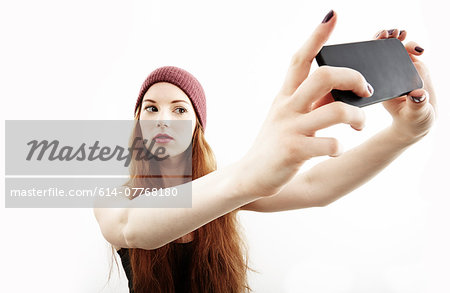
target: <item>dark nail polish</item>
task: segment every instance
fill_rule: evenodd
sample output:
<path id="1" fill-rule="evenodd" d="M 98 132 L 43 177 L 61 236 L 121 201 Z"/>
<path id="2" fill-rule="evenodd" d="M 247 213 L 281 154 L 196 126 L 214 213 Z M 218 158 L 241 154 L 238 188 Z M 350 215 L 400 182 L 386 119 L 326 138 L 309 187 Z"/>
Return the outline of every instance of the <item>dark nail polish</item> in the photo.
<path id="1" fill-rule="evenodd" d="M 367 82 L 367 87 L 370 94 L 372 95 L 374 90 L 373 91 L 373 87 L 368 83 Z"/>
<path id="2" fill-rule="evenodd" d="M 405 30 L 401 30 L 399 33 L 400 36 L 404 31 Z"/>
<path id="3" fill-rule="evenodd" d="M 423 96 L 419 97 L 414 97 L 410 96 L 411 100 L 415 102 L 415 103 L 419 103 L 424 101 L 426 97 L 424 94 Z"/>
<path id="4" fill-rule="evenodd" d="M 334 15 L 334 11 L 332 10 L 330 10 L 323 20 L 322 23 L 325 23 L 329 21 Z"/>
<path id="5" fill-rule="evenodd" d="M 416 46 L 415 49 L 417 52 L 421 53 L 425 50 L 419 46 Z"/>
<path id="6" fill-rule="evenodd" d="M 388 30 L 388 34 L 391 35 L 392 35 L 395 29 L 390 29 L 392 30 Z"/>

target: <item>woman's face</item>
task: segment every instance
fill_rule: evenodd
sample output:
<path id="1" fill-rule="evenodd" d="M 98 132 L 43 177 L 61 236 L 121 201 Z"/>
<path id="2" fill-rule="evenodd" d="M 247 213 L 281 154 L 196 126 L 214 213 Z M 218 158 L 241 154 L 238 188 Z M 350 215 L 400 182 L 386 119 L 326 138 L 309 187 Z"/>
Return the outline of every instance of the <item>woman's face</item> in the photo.
<path id="1" fill-rule="evenodd" d="M 192 104 L 188 96 L 179 88 L 171 83 L 163 82 L 158 82 L 150 87 L 144 96 L 143 99 L 139 116 L 143 138 L 148 140 L 147 146 L 148 148 L 156 135 L 160 133 L 166 134 L 174 139 L 155 139 L 154 145 L 149 149 L 153 155 L 157 149 L 163 147 L 166 153 L 156 155 L 159 157 L 166 157 L 168 154 L 171 158 L 182 153 L 187 149 L 191 142 L 196 123 L 196 115 Z"/>

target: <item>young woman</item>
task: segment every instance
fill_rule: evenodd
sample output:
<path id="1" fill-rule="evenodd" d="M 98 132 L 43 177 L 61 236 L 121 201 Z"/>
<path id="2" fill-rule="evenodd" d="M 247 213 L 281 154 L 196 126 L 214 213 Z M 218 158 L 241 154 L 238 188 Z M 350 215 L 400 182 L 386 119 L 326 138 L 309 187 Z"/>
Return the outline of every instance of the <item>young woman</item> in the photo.
<path id="1" fill-rule="evenodd" d="M 245 244 L 239 232 L 236 214 L 239 210 L 271 212 L 327 205 L 366 182 L 384 168 L 406 149 L 428 133 L 435 119 L 436 98 L 427 68 L 417 57 L 424 52 L 415 42 L 406 43 L 405 47 L 424 82 L 424 87 L 401 97 L 382 102 L 393 118 L 393 124 L 359 146 L 343 154 L 337 139 L 315 137 L 316 131 L 338 123 L 346 123 L 356 130 L 364 128 L 364 112 L 360 108 L 334 101 L 330 93 L 331 89 L 351 90 L 361 97 L 370 97 L 373 91 L 360 73 L 352 69 L 322 66 L 309 76 L 311 63 L 332 32 L 337 20 L 336 12 L 330 11 L 300 50 L 293 56 L 286 78 L 254 143 L 246 155 L 235 163 L 218 170 L 213 153 L 204 137 L 206 122 L 206 99 L 200 83 L 187 71 L 174 67 L 162 67 L 152 72 L 143 84 L 135 108 L 135 119 L 155 121 L 155 129 L 146 131 L 144 137 L 153 138 L 159 133 L 168 134 L 174 139 L 155 139 L 156 144 L 165 146 L 170 155 L 168 160 L 139 166 L 131 166 L 131 175 L 127 186 L 180 187 L 190 183 L 192 187 L 192 208 L 138 208 L 140 197 L 129 200 L 126 208 L 95 208 L 94 212 L 104 237 L 118 252 L 127 275 L 131 292 L 250 292 L 246 276 L 248 266 Z M 186 161 L 192 157 L 192 180 L 168 178 L 155 179 L 134 176 L 145 168 L 166 174 L 170 171 L 186 172 Z M 310 158 L 324 155 L 333 157 L 300 174 L 296 174 L 302 164 Z M 381 30 L 374 38 L 397 38 L 403 42 L 407 31 Z M 179 139 L 183 132 L 174 126 L 177 120 L 191 121 L 192 131 L 187 139 Z M 331 181 L 326 179 L 337 173 L 353 175 L 336 177 Z"/>

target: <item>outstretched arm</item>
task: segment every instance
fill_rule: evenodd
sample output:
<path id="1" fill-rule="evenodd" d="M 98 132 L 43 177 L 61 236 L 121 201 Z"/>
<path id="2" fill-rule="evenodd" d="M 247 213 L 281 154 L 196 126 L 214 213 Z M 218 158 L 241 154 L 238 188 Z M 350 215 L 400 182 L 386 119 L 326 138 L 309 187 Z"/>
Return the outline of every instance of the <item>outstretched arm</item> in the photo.
<path id="1" fill-rule="evenodd" d="M 362 144 L 354 148 L 347 151 L 341 155 L 324 161 L 316 165 L 307 171 L 296 175 L 276 196 L 260 199 L 241 207 L 242 210 L 249 210 L 263 212 L 273 212 L 304 208 L 325 206 L 345 195 L 367 182 L 387 166 L 413 143 L 400 137 L 390 128 L 386 128 Z"/>
<path id="2" fill-rule="evenodd" d="M 314 137 L 313 132 L 338 123 L 346 123 L 355 128 L 362 128 L 364 114 L 361 109 L 344 104 L 326 105 L 315 111 L 311 111 L 312 104 L 321 98 L 332 89 L 350 90 L 362 97 L 370 96 L 366 81 L 360 73 L 350 68 L 334 68 L 324 66 L 309 77 L 311 62 L 331 34 L 337 20 L 335 12 L 330 11 L 323 22 L 319 23 L 305 44 L 293 55 L 284 84 L 272 103 L 272 107 L 252 146 L 242 159 L 233 164 L 209 173 L 190 182 L 192 189 L 192 208 L 144 208 L 144 201 L 152 201 L 152 197 L 140 196 L 131 200 L 124 197 L 106 197 L 106 202 L 96 202 L 94 213 L 105 239 L 116 247 L 149 249 L 157 249 L 250 202 L 275 195 L 295 176 L 303 163 L 312 157 L 326 155 L 332 156 L 340 151 L 335 139 Z M 276 156 L 266 156 L 273 150 L 279 150 Z M 335 116 L 336 112 L 346 114 Z M 188 186 L 183 183 L 180 188 Z"/>
<path id="3" fill-rule="evenodd" d="M 276 196 L 258 200 L 245 205 L 240 209 L 264 212 L 271 212 L 289 210 L 309 207 L 324 206 L 347 194 L 372 178 L 399 156 L 406 148 L 419 140 L 427 134 L 437 116 L 437 109 L 436 96 L 429 72 L 425 64 L 417 58 L 425 51 L 414 42 L 409 42 L 404 46 L 424 83 L 424 88 L 412 91 L 406 96 L 384 101 L 383 105 L 393 118 L 393 122 L 391 126 L 383 130 L 361 145 L 350 150 L 338 157 L 332 158 L 318 164 L 306 172 L 296 175 Z M 397 29 L 389 31 L 382 30 L 373 38 L 399 38 L 402 42 L 406 36 L 406 30 L 401 33 Z M 314 105 L 313 109 L 335 101 L 330 95 L 326 95 Z"/>

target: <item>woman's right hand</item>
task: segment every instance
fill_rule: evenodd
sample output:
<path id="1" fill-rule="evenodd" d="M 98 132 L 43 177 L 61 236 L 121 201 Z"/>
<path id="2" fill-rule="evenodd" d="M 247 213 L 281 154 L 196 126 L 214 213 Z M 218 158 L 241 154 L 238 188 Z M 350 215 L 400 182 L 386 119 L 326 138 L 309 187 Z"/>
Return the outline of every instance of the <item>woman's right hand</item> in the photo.
<path id="1" fill-rule="evenodd" d="M 241 187 L 244 191 L 259 197 L 272 196 L 277 194 L 296 174 L 304 162 L 313 157 L 326 155 L 331 156 L 337 156 L 342 153 L 342 146 L 336 138 L 330 137 L 315 137 L 315 131 L 340 123 L 345 123 L 357 130 L 361 130 L 364 126 L 365 117 L 364 112 L 361 108 L 340 102 L 335 102 L 330 93 L 332 89 L 350 90 L 361 97 L 370 97 L 371 93 L 364 77 L 357 71 L 349 68 L 339 67 L 321 66 L 309 76 L 310 67 L 313 60 L 329 37 L 336 23 L 337 17 L 335 12 L 333 16 L 328 22 L 319 24 L 310 37 L 292 58 L 284 84 L 273 102 L 269 112 L 252 146 L 245 156 L 239 162 L 243 174 L 239 174 Z"/>

